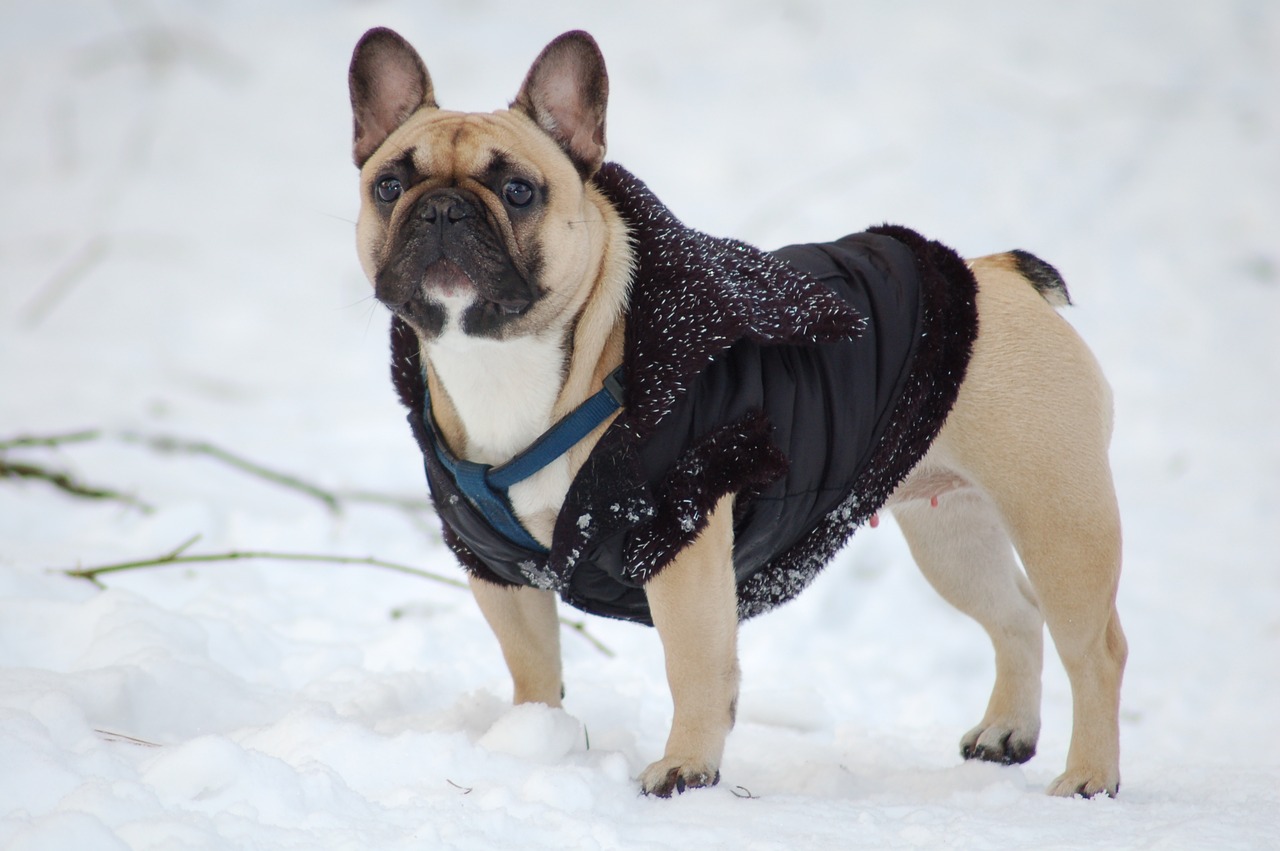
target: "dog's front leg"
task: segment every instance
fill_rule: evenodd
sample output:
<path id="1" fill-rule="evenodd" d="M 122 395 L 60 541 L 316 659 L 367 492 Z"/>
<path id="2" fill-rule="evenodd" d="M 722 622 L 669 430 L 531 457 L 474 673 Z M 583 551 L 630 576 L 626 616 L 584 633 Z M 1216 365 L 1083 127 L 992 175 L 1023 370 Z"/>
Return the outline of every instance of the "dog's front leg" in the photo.
<path id="1" fill-rule="evenodd" d="M 667 675 L 674 705 L 673 721 L 663 758 L 647 767 L 640 776 L 643 792 L 664 797 L 689 788 L 713 785 L 719 780 L 719 767 L 727 735 L 735 720 L 739 675 L 736 649 L 737 615 L 736 585 L 732 561 L 732 496 L 720 501 L 702 534 L 644 586 L 653 619 L 664 648 Z"/>
<path id="2" fill-rule="evenodd" d="M 504 587 L 472 577 L 470 583 L 473 594 L 491 628 L 497 637 L 514 683 L 514 703 L 542 703 L 554 707 L 560 707 L 563 694 L 560 649 L 560 633 L 554 593 L 526 587 Z"/>

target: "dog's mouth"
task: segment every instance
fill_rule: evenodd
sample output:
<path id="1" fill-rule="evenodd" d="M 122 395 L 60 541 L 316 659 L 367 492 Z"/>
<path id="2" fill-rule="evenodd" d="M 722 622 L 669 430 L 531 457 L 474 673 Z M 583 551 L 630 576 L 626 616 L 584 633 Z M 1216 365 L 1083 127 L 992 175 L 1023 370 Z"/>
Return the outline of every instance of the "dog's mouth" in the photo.
<path id="1" fill-rule="evenodd" d="M 527 285 L 506 287 L 479 283 L 458 263 L 446 258 L 441 258 L 428 266 L 404 300 L 384 301 L 387 307 L 428 337 L 438 336 L 451 325 L 469 336 L 503 336 L 508 333 L 510 324 L 528 314 L 537 300 L 536 294 L 521 291 L 530 289 Z"/>
<path id="2" fill-rule="evenodd" d="M 477 290 L 476 284 L 459 265 L 448 259 L 440 259 L 430 265 L 425 271 L 422 278 L 422 288 L 425 293 L 437 295 L 445 299 L 463 297 Z"/>
<path id="3" fill-rule="evenodd" d="M 511 318 L 520 316 L 527 312 L 533 300 L 526 296 L 518 294 L 489 294 L 484 291 L 461 266 L 448 259 L 441 259 L 430 266 L 423 275 L 422 290 L 429 299 L 439 299 L 448 304 L 453 303 L 479 310 L 495 318 L 502 317 Z"/>

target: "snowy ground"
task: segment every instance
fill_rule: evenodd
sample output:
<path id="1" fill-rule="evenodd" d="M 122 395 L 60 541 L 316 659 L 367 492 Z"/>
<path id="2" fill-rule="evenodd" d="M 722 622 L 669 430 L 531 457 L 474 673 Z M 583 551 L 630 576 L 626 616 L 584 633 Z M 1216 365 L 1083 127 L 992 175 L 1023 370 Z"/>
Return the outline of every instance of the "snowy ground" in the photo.
<path id="1" fill-rule="evenodd" d="M 0 1 L 0 438 L 100 428 L 99 441 L 3 453 L 130 493 L 153 509 L 74 500 L 41 483 L 0 480 L 0 846 L 6 849 L 495 848 L 1275 847 L 1280 841 L 1280 516 L 1274 500 L 1280 474 L 1280 6 L 1267 2 L 654 3 L 625 12 L 603 3 L 277 2 L 31 3 Z M 1123 702 L 1123 790 L 1118 800 L 1051 800 L 1039 791 L 1065 764 L 1070 699 L 1057 658 L 1048 658 L 1040 755 L 1022 768 L 960 763 L 955 742 L 982 712 L 993 668 L 984 635 L 925 587 L 890 524 L 862 532 L 805 597 L 743 629 L 744 694 L 718 788 L 663 802 L 637 796 L 634 775 L 662 749 L 669 709 L 656 635 L 639 627 L 590 619 L 588 627 L 616 656 L 566 633 L 567 713 L 505 706 L 509 686 L 496 646 L 464 591 L 371 567 L 247 562 L 106 576 L 106 591 L 48 570 L 159 555 L 200 534 L 190 553 L 268 549 L 378 557 L 458 576 L 430 523 L 386 507 L 349 503 L 341 513 L 202 456 L 160 453 L 120 438 L 126 432 L 204 440 L 330 488 L 422 496 L 420 463 L 386 376 L 385 314 L 369 297 L 351 245 L 356 205 L 344 82 L 350 48 L 366 27 L 395 26 L 424 52 L 445 105 L 476 110 L 505 104 L 544 41 L 573 26 L 596 33 L 612 69 L 611 151 L 693 225 L 774 246 L 892 221 L 911 225 L 972 255 L 1019 246 L 1048 257 L 1066 273 L 1078 305 L 1068 315 L 1098 352 L 1117 390 L 1118 425 L 1113 454 L 1127 535 L 1120 608 L 1132 649 Z"/>

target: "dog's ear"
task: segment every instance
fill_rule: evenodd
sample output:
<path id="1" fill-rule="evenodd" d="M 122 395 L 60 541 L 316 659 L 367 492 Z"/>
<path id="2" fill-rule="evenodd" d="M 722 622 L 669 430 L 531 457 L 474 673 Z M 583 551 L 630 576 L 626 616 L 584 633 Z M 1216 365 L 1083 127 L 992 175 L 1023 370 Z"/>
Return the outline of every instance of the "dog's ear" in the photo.
<path id="1" fill-rule="evenodd" d="M 349 71 L 349 86 L 353 115 L 354 134 L 353 159 L 360 168 L 393 131 L 421 107 L 437 108 L 432 83 L 425 65 L 413 47 L 394 31 L 384 28 L 374 28 L 365 33 L 355 48 Z"/>
<path id="2" fill-rule="evenodd" d="M 526 114 L 557 142 L 573 162 L 584 179 L 593 175 L 603 163 L 605 152 L 605 118 L 608 94 L 608 80 L 603 56 L 594 39 L 584 31 L 572 31 L 559 36 L 546 47 L 533 64 L 512 106 Z"/>

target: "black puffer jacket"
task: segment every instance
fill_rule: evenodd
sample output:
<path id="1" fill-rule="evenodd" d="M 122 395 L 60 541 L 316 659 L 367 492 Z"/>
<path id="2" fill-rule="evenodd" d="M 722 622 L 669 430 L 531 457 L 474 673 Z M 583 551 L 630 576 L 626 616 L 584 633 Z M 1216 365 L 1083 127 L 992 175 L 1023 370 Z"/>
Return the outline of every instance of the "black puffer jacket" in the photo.
<path id="1" fill-rule="evenodd" d="M 736 493 L 734 561 L 742 619 L 767 610 L 798 594 L 924 455 L 954 402 L 977 330 L 974 278 L 957 254 L 904 228 L 885 226 L 825 244 L 793 246 L 768 254 L 736 241 L 713 238 L 684 227 L 634 176 L 610 163 L 594 179 L 629 224 L 639 262 L 627 322 L 625 406 L 576 476 L 557 521 L 549 554 L 524 549 L 494 531 L 466 500 L 430 450 L 422 420 L 425 390 L 415 334 L 399 321 L 392 322 L 393 377 L 424 455 L 428 482 L 448 543 L 468 570 L 491 581 L 553 589 L 569 604 L 589 612 L 651 623 L 643 586 L 704 528 L 709 512 L 724 494 Z"/>

